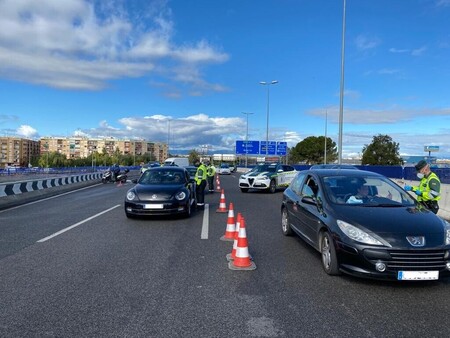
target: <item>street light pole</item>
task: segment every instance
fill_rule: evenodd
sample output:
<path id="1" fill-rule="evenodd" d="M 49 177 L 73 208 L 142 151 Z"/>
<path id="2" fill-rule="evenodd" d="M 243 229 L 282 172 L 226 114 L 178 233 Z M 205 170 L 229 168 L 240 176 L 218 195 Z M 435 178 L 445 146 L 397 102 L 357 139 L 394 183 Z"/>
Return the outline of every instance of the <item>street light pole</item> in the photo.
<path id="1" fill-rule="evenodd" d="M 271 82 L 267 82 L 263 81 L 260 82 L 261 85 L 267 85 L 267 116 L 266 127 L 266 158 L 268 154 L 269 138 L 269 111 L 270 91 L 270 85 L 273 85 L 278 83 L 278 81 L 276 80 L 272 80 Z"/>
<path id="2" fill-rule="evenodd" d="M 248 127 L 249 123 L 248 121 L 249 115 L 254 114 L 250 112 L 242 112 L 242 114 L 245 114 L 247 118 L 246 131 L 246 137 L 245 142 L 246 140 L 245 147 L 246 151 L 245 162 L 245 166 L 247 169 L 248 163 Z"/>
<path id="3" fill-rule="evenodd" d="M 339 122 L 339 128 L 338 151 L 338 164 L 342 164 L 342 150 L 343 144 L 342 146 L 343 128 L 343 106 L 344 84 L 344 71 L 345 49 L 345 34 L 346 24 L 345 26 L 346 18 L 346 0 L 343 0 L 343 17 L 342 36 L 341 59 L 341 70 L 340 93 L 340 99 Z"/>

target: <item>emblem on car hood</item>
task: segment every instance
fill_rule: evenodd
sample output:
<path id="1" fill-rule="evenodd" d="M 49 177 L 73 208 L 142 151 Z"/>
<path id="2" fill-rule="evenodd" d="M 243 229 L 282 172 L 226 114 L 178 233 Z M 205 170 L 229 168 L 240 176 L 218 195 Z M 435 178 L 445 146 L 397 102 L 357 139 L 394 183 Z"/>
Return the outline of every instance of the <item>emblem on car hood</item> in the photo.
<path id="1" fill-rule="evenodd" d="M 156 193 L 155 195 L 154 193 L 151 197 L 151 199 L 156 199 L 157 197 Z"/>
<path id="2" fill-rule="evenodd" d="M 423 236 L 407 236 L 406 238 L 410 244 L 414 247 L 423 247 L 425 244 L 425 237 Z"/>

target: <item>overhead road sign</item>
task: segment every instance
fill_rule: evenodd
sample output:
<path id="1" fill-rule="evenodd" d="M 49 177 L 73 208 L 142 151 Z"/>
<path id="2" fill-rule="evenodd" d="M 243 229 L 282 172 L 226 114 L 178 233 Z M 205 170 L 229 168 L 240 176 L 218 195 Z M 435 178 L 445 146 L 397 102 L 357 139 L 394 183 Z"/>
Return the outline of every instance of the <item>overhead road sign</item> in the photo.
<path id="1" fill-rule="evenodd" d="M 260 141 L 260 154 L 263 155 L 276 155 L 276 142 L 274 141 L 269 141 L 268 144 L 268 148 L 267 146 L 266 148 L 267 141 Z M 265 149 L 267 148 L 267 150 Z"/>
<path id="2" fill-rule="evenodd" d="M 424 149 L 425 152 L 438 152 L 439 150 L 439 146 L 425 146 Z"/>
<path id="3" fill-rule="evenodd" d="M 236 143 L 236 154 L 241 155 L 259 155 L 260 143 L 259 141 L 247 141 L 237 140 Z"/>
<path id="4" fill-rule="evenodd" d="M 266 147 L 267 141 L 250 141 L 236 140 L 236 149 L 235 153 L 238 155 L 268 155 L 285 156 L 287 153 L 287 142 L 283 142 L 269 141 L 269 145 L 266 153 Z"/>
<path id="5" fill-rule="evenodd" d="M 285 156 L 287 152 L 287 142 L 277 142 L 276 150 L 276 154 L 281 156 Z"/>

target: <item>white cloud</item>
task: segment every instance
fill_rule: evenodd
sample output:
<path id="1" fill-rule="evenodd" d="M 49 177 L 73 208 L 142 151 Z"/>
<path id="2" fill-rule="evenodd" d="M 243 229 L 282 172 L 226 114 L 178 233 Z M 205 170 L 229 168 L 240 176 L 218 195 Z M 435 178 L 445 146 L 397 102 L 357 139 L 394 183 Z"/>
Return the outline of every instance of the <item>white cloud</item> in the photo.
<path id="1" fill-rule="evenodd" d="M 202 144 L 207 144 L 216 149 L 231 148 L 229 139 L 243 139 L 246 129 L 245 130 L 246 123 L 242 117 L 211 117 L 205 114 L 198 114 L 180 118 L 174 118 L 170 116 L 156 115 L 141 117 L 126 117 L 119 120 L 120 127 L 113 127 L 106 121 L 101 121 L 98 128 L 81 131 L 91 137 L 110 137 L 140 139 L 145 139 L 149 141 L 162 142 L 169 142 L 171 149 L 193 149 Z"/>
<path id="2" fill-rule="evenodd" d="M 411 55 L 414 56 L 419 56 L 423 54 L 427 49 L 427 47 L 426 46 L 422 46 L 422 47 L 412 50 Z"/>
<path id="3" fill-rule="evenodd" d="M 36 137 L 38 134 L 37 130 L 32 127 L 28 125 L 22 125 L 16 130 L 17 135 L 27 138 L 31 139 Z"/>
<path id="4" fill-rule="evenodd" d="M 360 35 L 356 37 L 355 42 L 356 45 L 358 49 L 363 51 L 375 48 L 379 45 L 381 44 L 381 40 L 378 38 L 369 37 L 364 35 Z"/>
<path id="5" fill-rule="evenodd" d="M 221 90 L 220 85 L 208 85 L 196 68 L 206 64 L 227 62 L 228 56 L 201 38 L 190 46 L 173 44 L 172 40 L 174 33 L 170 10 L 164 7 L 158 9 L 150 8 L 154 3 L 147 4 L 149 12 L 139 15 L 139 19 L 129 17 L 133 14 L 127 12 L 121 7 L 115 8 L 113 4 L 96 4 L 86 0 L 50 0 L 37 2 L 33 0 L 2 0 L 0 6 L 0 76 L 9 79 L 64 89 L 98 90 L 106 87 L 109 80 L 147 75 L 158 70 L 158 75 L 171 74 L 175 68 L 178 75 L 171 80 L 183 81 L 183 72 L 188 71 L 189 80 L 184 82 L 202 84 L 204 90 Z M 183 64 L 189 64 L 189 67 L 179 67 Z"/>

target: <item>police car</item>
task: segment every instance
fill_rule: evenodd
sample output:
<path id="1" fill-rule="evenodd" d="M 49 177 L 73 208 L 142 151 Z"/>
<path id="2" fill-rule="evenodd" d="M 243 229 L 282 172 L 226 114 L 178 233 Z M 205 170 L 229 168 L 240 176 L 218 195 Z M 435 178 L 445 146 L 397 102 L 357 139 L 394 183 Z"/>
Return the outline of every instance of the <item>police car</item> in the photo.
<path id="1" fill-rule="evenodd" d="M 287 187 L 295 176 L 297 172 L 294 167 L 277 163 L 270 163 L 268 164 L 260 164 L 256 166 L 250 171 L 240 176 L 239 181 L 239 187 L 243 193 L 248 192 L 249 189 L 258 189 L 267 190 L 273 194 L 278 189 Z"/>

